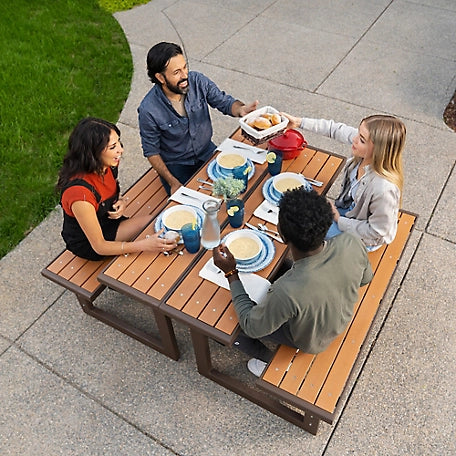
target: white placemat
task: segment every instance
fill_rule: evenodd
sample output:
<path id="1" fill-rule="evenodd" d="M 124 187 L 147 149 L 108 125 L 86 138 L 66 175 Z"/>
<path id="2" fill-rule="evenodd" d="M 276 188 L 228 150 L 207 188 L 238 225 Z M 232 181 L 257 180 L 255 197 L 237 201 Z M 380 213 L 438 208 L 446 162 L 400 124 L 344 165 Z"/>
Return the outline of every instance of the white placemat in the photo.
<path id="1" fill-rule="evenodd" d="M 239 273 L 239 277 L 248 295 L 254 302 L 259 303 L 265 296 L 271 284 L 268 280 L 254 273 Z M 199 272 L 199 276 L 216 284 L 228 290 L 230 289 L 228 281 L 224 276 L 224 273 L 217 267 L 215 265 L 212 258 L 210 258 Z"/>
<path id="2" fill-rule="evenodd" d="M 220 201 L 220 199 L 201 193 L 183 186 L 181 186 L 178 190 L 171 195 L 169 199 L 170 200 L 183 204 L 191 205 L 196 206 L 202 209 L 202 204 L 207 200 L 213 200 Z"/>
<path id="3" fill-rule="evenodd" d="M 256 163 L 261 164 L 265 162 L 266 158 L 267 150 L 253 146 L 228 138 L 226 138 L 216 149 L 225 152 L 235 152 L 247 158 Z"/>
<path id="4" fill-rule="evenodd" d="M 264 200 L 255 210 L 253 214 L 257 217 L 276 225 L 278 224 L 278 216 L 279 208 L 268 201 Z"/>

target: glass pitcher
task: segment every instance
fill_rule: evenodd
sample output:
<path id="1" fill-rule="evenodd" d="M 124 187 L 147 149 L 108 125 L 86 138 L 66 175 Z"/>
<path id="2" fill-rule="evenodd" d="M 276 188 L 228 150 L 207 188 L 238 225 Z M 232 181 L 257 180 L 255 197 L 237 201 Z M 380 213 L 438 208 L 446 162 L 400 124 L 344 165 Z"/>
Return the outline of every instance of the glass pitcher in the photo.
<path id="1" fill-rule="evenodd" d="M 206 200 L 202 205 L 205 214 L 202 228 L 201 237 L 201 243 L 204 248 L 208 249 L 212 249 L 220 244 L 220 226 L 218 220 L 218 214 L 221 204 L 219 201 L 214 200 Z"/>

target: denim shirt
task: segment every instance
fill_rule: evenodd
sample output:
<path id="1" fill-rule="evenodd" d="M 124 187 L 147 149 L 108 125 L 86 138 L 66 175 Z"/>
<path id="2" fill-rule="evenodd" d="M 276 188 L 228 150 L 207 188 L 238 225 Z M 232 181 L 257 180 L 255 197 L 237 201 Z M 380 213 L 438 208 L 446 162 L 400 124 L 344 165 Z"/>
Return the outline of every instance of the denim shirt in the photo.
<path id="1" fill-rule="evenodd" d="M 187 113 L 187 117 L 179 115 L 175 110 L 159 84 L 155 84 L 142 101 L 138 108 L 140 133 L 144 157 L 160 155 L 165 164 L 178 164 L 193 165 L 199 160 L 206 161 L 212 153 L 211 140 L 213 132 L 208 105 L 217 109 L 225 115 L 231 115 L 231 109 L 235 99 L 218 88 L 215 83 L 201 73 L 191 71 L 188 76 L 189 88 L 184 104 Z"/>

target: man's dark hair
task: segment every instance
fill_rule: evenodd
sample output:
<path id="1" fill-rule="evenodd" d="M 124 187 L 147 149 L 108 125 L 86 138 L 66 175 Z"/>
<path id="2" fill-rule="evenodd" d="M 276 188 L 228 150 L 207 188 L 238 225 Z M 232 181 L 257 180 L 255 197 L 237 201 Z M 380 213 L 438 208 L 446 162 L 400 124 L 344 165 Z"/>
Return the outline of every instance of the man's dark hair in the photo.
<path id="1" fill-rule="evenodd" d="M 170 59 L 178 55 L 183 55 L 182 49 L 179 45 L 172 43 L 164 42 L 160 42 L 152 47 L 149 51 L 147 57 L 147 72 L 150 79 L 153 83 L 160 83 L 155 76 L 156 73 L 160 73 L 164 72 L 167 66 Z"/>
<path id="2" fill-rule="evenodd" d="M 308 252 L 317 248 L 322 244 L 329 228 L 333 220 L 333 215 L 331 206 L 324 196 L 319 195 L 316 191 L 306 191 L 303 187 L 299 187 L 290 191 L 286 191 L 280 200 L 279 209 L 279 218 L 280 230 L 284 238 L 288 241 L 293 243 L 295 247 L 304 252 Z"/>

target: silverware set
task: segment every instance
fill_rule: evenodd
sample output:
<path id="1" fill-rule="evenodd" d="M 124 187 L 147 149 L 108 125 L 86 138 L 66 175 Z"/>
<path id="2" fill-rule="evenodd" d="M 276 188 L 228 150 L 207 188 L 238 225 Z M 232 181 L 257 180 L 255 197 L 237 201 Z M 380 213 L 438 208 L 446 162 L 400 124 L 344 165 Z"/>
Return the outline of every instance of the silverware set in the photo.
<path id="1" fill-rule="evenodd" d="M 250 229 L 263 232 L 265 235 L 277 241 L 277 242 L 284 243 L 284 242 L 278 233 L 277 234 L 272 234 L 268 228 L 263 225 L 265 229 L 263 229 L 259 227 L 246 222 L 244 225 Z"/>

